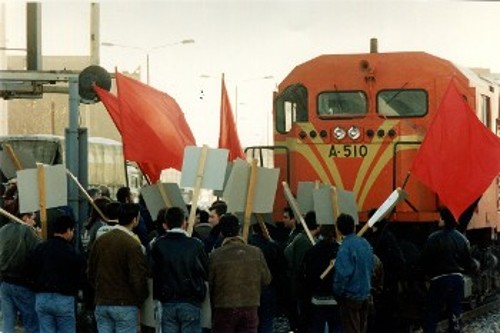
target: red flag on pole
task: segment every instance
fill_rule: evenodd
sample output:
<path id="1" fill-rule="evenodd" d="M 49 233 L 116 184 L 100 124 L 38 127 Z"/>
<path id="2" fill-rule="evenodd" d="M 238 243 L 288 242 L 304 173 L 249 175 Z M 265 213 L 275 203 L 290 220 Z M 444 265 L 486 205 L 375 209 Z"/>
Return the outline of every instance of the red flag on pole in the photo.
<path id="1" fill-rule="evenodd" d="M 410 171 L 432 190 L 437 193 L 440 199 L 453 214 L 457 222 L 459 217 L 465 209 L 482 195 L 500 171 L 500 139 L 485 127 L 476 116 L 452 81 L 447 90 L 412 165 Z"/>
<path id="2" fill-rule="evenodd" d="M 119 102 L 117 97 L 105 90 L 97 86 L 94 86 L 94 89 L 104 105 L 117 129 L 122 136 L 123 145 L 124 147 L 128 144 L 123 140 L 123 131 L 127 129 L 120 126 L 120 115 Z M 162 168 L 156 166 L 150 163 L 135 161 L 143 173 L 148 177 L 151 182 L 155 182 L 159 179 L 161 174 Z"/>
<path id="3" fill-rule="evenodd" d="M 120 109 L 120 125 L 128 130 L 122 132 L 123 141 L 128 142 L 125 146 L 125 157 L 136 162 L 152 164 L 162 169 L 171 168 L 181 170 L 184 148 L 189 145 L 196 145 L 195 139 L 186 121 L 182 111 L 175 100 L 165 93 L 161 92 L 138 81 L 127 77 L 117 72 L 116 77 L 118 89 L 118 97 Z"/>
<path id="4" fill-rule="evenodd" d="M 241 146 L 237 131 L 237 128 L 233 116 L 233 114 L 229 99 L 224 80 L 224 75 L 222 75 L 221 86 L 221 98 L 220 121 L 220 127 L 219 140 L 218 144 L 219 148 L 225 148 L 229 150 L 228 160 L 231 161 L 237 158 L 245 159 L 245 155 Z"/>

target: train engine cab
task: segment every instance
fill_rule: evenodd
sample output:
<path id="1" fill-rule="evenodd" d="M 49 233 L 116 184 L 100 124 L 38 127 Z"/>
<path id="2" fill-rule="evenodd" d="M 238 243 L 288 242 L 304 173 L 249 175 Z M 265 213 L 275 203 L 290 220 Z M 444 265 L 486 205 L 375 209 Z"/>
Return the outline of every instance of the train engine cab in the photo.
<path id="1" fill-rule="evenodd" d="M 409 195 L 407 200 L 396 208 L 391 220 L 399 222 L 430 222 L 438 220 L 437 209 L 440 203 L 436 195 L 414 177 L 408 177 L 410 167 L 430 124 L 451 81 L 455 83 L 463 97 L 482 122 L 492 130 L 497 117 L 499 88 L 492 83 L 482 79 L 471 71 L 457 67 L 449 61 L 421 52 L 404 52 L 400 53 L 376 53 L 345 55 L 323 55 L 297 66 L 280 84 L 274 99 L 275 145 L 288 149 L 275 151 L 275 165 L 281 169 L 282 180 L 288 181 L 293 191 L 297 190 L 298 181 L 320 181 L 355 193 L 361 221 L 366 221 L 368 211 L 379 206 L 396 187 L 404 186 Z M 498 186 L 496 180 L 483 196 L 473 216 L 472 228 L 488 228 L 500 230 L 498 207 Z M 282 196 L 276 200 L 276 212 L 287 204 Z"/>

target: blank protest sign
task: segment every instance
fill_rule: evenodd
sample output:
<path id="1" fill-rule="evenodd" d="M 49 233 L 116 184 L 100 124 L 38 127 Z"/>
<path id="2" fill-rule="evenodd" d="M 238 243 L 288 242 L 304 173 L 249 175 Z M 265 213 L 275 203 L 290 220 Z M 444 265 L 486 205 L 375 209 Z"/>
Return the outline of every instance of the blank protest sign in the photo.
<path id="1" fill-rule="evenodd" d="M 182 197 L 179 187 L 176 183 L 160 183 L 146 186 L 141 189 L 141 193 L 152 218 L 156 219 L 159 211 L 163 208 L 178 207 L 182 209 L 187 216 L 188 213 L 186 205 Z M 165 193 L 171 205 L 168 207 L 160 192 L 160 186 L 162 186 Z"/>
<path id="2" fill-rule="evenodd" d="M 65 165 L 60 165 L 50 166 L 44 165 L 45 175 L 45 187 L 46 191 L 45 196 L 47 209 L 55 207 L 66 206 L 67 204 L 67 179 Z M 25 169 L 17 172 L 17 176 L 19 197 L 19 207 L 20 213 L 32 212 L 40 210 L 40 202 L 38 186 L 38 169 Z"/>
<path id="3" fill-rule="evenodd" d="M 208 149 L 207 154 L 201 187 L 205 189 L 222 190 L 223 188 L 227 164 L 228 154 L 229 153 L 227 149 Z M 185 188 L 188 187 L 195 187 L 198 168 L 201 156 L 202 148 L 194 146 L 185 147 L 180 185 L 180 186 Z"/>

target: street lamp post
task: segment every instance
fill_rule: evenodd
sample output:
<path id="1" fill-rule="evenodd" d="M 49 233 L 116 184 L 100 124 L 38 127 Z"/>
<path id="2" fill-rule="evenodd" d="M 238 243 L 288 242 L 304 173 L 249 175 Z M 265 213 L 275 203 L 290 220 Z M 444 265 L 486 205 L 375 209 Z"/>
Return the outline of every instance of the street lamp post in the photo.
<path id="1" fill-rule="evenodd" d="M 165 44 L 149 48 L 146 48 L 135 46 L 126 45 L 108 42 L 102 42 L 101 45 L 109 47 L 118 47 L 138 50 L 144 52 L 146 55 L 146 81 L 149 86 L 150 82 L 150 52 L 167 47 L 177 45 L 193 44 L 196 41 L 193 39 L 185 39 L 179 41 Z"/>

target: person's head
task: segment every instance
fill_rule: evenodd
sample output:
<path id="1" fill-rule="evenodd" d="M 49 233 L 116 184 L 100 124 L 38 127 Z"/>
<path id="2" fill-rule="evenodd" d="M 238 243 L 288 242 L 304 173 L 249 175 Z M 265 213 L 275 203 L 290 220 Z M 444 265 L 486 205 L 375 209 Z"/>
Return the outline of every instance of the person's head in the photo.
<path id="1" fill-rule="evenodd" d="M 120 205 L 120 206 L 118 214 L 118 220 L 120 225 L 127 227 L 131 229 L 137 225 L 139 221 L 139 206 L 138 204 L 130 203 L 124 203 Z"/>
<path id="2" fill-rule="evenodd" d="M 209 219 L 209 213 L 207 211 L 203 210 L 199 210 L 197 214 L 198 220 L 199 218 L 199 223 L 208 223 Z"/>
<path id="3" fill-rule="evenodd" d="M 132 203 L 133 201 L 133 197 L 130 188 L 125 186 L 126 187 L 120 187 L 117 192 L 116 195 L 117 201 L 121 203 Z"/>
<path id="4" fill-rule="evenodd" d="M 53 233 L 55 236 L 59 236 L 63 238 L 68 242 L 72 240 L 74 236 L 74 229 L 75 223 L 73 219 L 69 216 L 67 215 L 62 215 L 57 217 L 54 221 L 52 225 L 52 229 Z"/>
<path id="5" fill-rule="evenodd" d="M 91 198 L 95 200 L 95 199 L 100 197 L 101 195 L 100 190 L 97 188 L 89 188 L 87 191 L 87 192 Z"/>
<path id="6" fill-rule="evenodd" d="M 115 201 L 110 201 L 112 202 L 108 202 L 106 206 L 106 216 L 107 216 L 109 220 L 118 221 L 119 216 L 119 212 L 121 204 L 119 202 Z"/>
<path id="7" fill-rule="evenodd" d="M 304 218 L 304 222 L 305 220 L 307 226 L 309 230 L 313 230 L 318 228 L 318 224 L 316 218 L 316 213 L 313 211 L 309 211 L 305 214 Z"/>
<path id="8" fill-rule="evenodd" d="M 443 224 L 446 228 L 456 228 L 457 224 L 457 223 L 453 215 L 449 209 L 445 207 L 439 209 L 441 220 Z"/>
<path id="9" fill-rule="evenodd" d="M 337 228 L 342 235 L 345 236 L 349 235 L 353 233 L 354 233 L 355 227 L 355 223 L 353 217 L 347 214 L 340 214 L 337 219 Z"/>
<path id="10" fill-rule="evenodd" d="M 184 228 L 186 223 L 185 214 L 183 210 L 181 208 L 177 207 L 171 207 L 166 211 L 165 215 L 165 219 L 168 229 L 179 228 Z"/>
<path id="11" fill-rule="evenodd" d="M 285 207 L 283 211 L 283 221 L 285 228 L 290 229 L 292 229 L 296 227 L 296 222 L 295 217 L 293 211 L 290 207 Z"/>
<path id="12" fill-rule="evenodd" d="M 104 185 L 100 185 L 99 188 L 99 190 L 101 194 L 101 196 L 109 198 L 111 198 L 111 196 L 110 191 L 108 187 Z"/>
<path id="13" fill-rule="evenodd" d="M 111 202 L 109 198 L 103 197 L 99 197 L 94 200 L 94 203 L 97 207 L 105 216 L 109 218 L 107 208 L 108 208 L 108 204 Z M 102 219 L 102 218 L 99 212 L 92 206 L 91 207 L 90 218 L 88 223 L 88 227 L 92 226 L 96 221 Z"/>
<path id="14" fill-rule="evenodd" d="M 30 227 L 35 227 L 37 223 L 36 222 L 36 213 L 34 212 L 25 212 L 27 213 L 23 213 L 19 214 L 19 218 L 26 224 L 32 226 Z"/>
<path id="15" fill-rule="evenodd" d="M 333 225 L 321 225 L 320 230 L 319 232 L 323 239 L 328 240 L 326 241 L 334 240 L 336 237 L 336 233 L 335 226 Z"/>
<path id="16" fill-rule="evenodd" d="M 238 217 L 232 214 L 224 214 L 221 218 L 219 224 L 220 222 L 220 231 L 224 238 L 225 237 L 233 237 L 238 236 L 239 232 L 239 222 Z"/>
<path id="17" fill-rule="evenodd" d="M 208 221 L 212 226 L 212 227 L 218 224 L 219 224 L 220 220 L 223 215 L 227 213 L 227 204 L 223 203 L 225 202 L 218 202 L 214 203 L 209 209 L 209 216 Z"/>
<path id="18" fill-rule="evenodd" d="M 158 233 L 158 235 L 162 235 L 166 233 L 167 226 L 165 217 L 166 217 L 167 208 L 162 208 L 158 211 L 157 216 L 155 222 L 155 229 Z"/>

